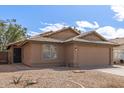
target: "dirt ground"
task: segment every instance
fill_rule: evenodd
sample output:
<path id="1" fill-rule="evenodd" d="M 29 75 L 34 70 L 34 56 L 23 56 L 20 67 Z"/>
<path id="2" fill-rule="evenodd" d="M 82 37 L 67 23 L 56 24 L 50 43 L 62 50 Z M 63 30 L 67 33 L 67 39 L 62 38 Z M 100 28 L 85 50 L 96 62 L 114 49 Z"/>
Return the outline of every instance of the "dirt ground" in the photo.
<path id="1" fill-rule="evenodd" d="M 83 88 L 81 87 L 90 88 L 116 88 L 124 87 L 124 77 L 119 76 L 111 74 L 101 72 L 93 70 L 89 70 L 76 68 L 65 67 L 61 67 L 43 68 L 29 67 L 19 64 L 17 65 L 0 65 L 0 87 L 3 88 L 40 88 Z"/>

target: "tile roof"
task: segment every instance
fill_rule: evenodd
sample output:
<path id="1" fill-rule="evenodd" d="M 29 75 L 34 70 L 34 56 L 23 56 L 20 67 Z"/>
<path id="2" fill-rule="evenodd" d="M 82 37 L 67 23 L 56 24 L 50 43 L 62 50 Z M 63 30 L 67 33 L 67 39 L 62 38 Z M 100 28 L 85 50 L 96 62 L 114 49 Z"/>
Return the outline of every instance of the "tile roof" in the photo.
<path id="1" fill-rule="evenodd" d="M 89 31 L 87 32 L 81 33 L 80 35 L 76 36 L 78 38 L 83 37 L 90 34 L 94 33 L 102 39 L 102 40 L 107 41 L 109 41 L 100 35 L 95 31 Z"/>
<path id="2" fill-rule="evenodd" d="M 110 42 L 96 32 L 94 31 L 87 32 L 79 34 L 80 33 L 76 31 L 76 32 L 78 35 L 69 39 L 62 41 L 64 40 L 60 40 L 48 37 L 46 36 L 53 34 L 54 33 L 58 33 L 56 32 L 62 31 L 68 29 L 72 29 L 73 30 L 72 28 L 62 28 L 64 29 L 55 32 L 51 31 L 44 33 L 41 34 L 28 39 L 25 39 L 25 40 L 12 43 L 11 42 L 8 46 L 15 44 L 22 43 L 20 45 L 25 43 L 29 41 L 33 41 L 44 42 L 50 42 L 57 43 L 61 43 L 74 42 L 72 41 L 78 42 L 87 43 L 102 44 L 116 45 L 118 45 L 113 42 Z M 101 37 L 104 41 L 92 41 L 78 38 L 81 37 L 85 36 L 91 33 L 94 33 Z M 75 28 L 74 30 L 75 31 Z"/>
<path id="3" fill-rule="evenodd" d="M 117 44 L 112 42 L 104 41 L 93 41 L 82 39 L 78 38 L 74 37 L 76 38 L 72 38 L 65 41 L 66 42 L 73 42 L 73 41 L 77 42 L 88 43 L 97 44 L 101 44 L 114 45 L 119 45 Z"/>
<path id="4" fill-rule="evenodd" d="M 43 36 L 49 36 L 56 33 L 64 31 L 69 29 L 73 31 L 79 35 L 80 35 L 80 32 L 77 30 L 70 27 L 65 27 L 61 29 L 56 31 L 51 31 L 40 34 Z"/>
<path id="5" fill-rule="evenodd" d="M 62 43 L 64 41 L 56 39 L 47 37 L 39 37 L 41 36 L 34 38 L 27 39 L 30 41 L 36 41 L 47 42 L 51 42 Z"/>
<path id="6" fill-rule="evenodd" d="M 117 38 L 109 40 L 110 42 L 117 43 L 121 45 L 124 44 L 124 38 Z"/>

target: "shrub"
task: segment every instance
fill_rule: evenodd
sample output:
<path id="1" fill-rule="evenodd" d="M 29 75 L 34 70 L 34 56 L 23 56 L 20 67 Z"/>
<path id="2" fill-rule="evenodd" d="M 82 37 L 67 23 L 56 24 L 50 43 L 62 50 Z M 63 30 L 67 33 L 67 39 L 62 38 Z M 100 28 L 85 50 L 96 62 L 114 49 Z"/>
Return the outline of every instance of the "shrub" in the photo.
<path id="1" fill-rule="evenodd" d="M 23 76 L 23 73 L 21 76 L 17 77 L 13 77 L 13 82 L 16 86 L 17 83 L 18 85 L 21 80 Z"/>
<path id="2" fill-rule="evenodd" d="M 25 80 L 26 85 L 25 83 L 24 87 L 30 86 L 29 85 L 37 84 L 38 82 L 38 80 Z"/>

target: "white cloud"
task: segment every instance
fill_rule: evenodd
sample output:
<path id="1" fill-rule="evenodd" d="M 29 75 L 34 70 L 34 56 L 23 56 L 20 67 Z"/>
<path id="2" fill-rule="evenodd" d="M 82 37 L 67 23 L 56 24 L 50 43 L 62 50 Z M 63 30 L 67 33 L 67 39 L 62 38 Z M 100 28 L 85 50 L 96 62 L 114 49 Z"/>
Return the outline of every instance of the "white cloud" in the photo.
<path id="1" fill-rule="evenodd" d="M 76 21 L 77 28 L 83 30 L 85 30 L 85 28 L 89 28 L 94 29 L 99 27 L 98 23 L 96 21 L 92 23 L 91 23 L 87 21 Z"/>
<path id="2" fill-rule="evenodd" d="M 65 27 L 69 27 L 70 26 L 64 23 L 59 23 L 51 24 L 53 23 L 40 22 L 40 23 L 46 27 L 42 28 L 39 29 L 43 32 L 52 31 L 56 31 Z M 76 26 L 75 26 L 78 30 L 85 31 L 86 31 L 87 28 L 94 29 L 99 27 L 98 23 L 96 22 L 91 23 L 87 21 L 76 21 L 75 24 L 76 22 Z"/>
<path id="3" fill-rule="evenodd" d="M 30 31 L 28 34 L 30 36 L 34 36 L 40 34 L 39 32 Z"/>
<path id="4" fill-rule="evenodd" d="M 124 37 L 124 28 L 119 28 L 117 29 L 111 26 L 107 26 L 101 27 L 99 29 L 99 26 L 97 22 L 93 22 L 93 23 L 86 21 L 76 21 L 77 27 L 76 28 L 83 31 L 86 31 L 87 28 L 90 28 L 91 30 L 98 29 L 96 31 L 100 34 L 104 36 L 105 38 L 110 39 L 116 38 L 119 37 Z"/>
<path id="5" fill-rule="evenodd" d="M 115 14 L 114 18 L 116 18 L 116 20 L 120 21 L 124 21 L 124 5 L 112 5 L 111 8 L 116 14 Z"/>
<path id="6" fill-rule="evenodd" d="M 76 21 L 76 26 L 75 26 L 78 30 L 85 31 L 86 31 L 87 28 L 90 28 L 91 30 L 98 29 L 96 31 L 100 34 L 104 36 L 105 38 L 110 39 L 111 39 L 119 37 L 124 37 L 124 28 L 119 28 L 117 29 L 111 26 L 107 26 L 101 27 L 99 29 L 99 24 L 96 22 L 90 23 L 92 22 L 84 21 Z M 64 23 L 59 23 L 51 24 L 47 23 L 43 23 L 41 24 L 46 26 L 47 27 L 41 28 L 39 29 L 43 32 L 49 31 L 53 30 L 51 31 L 56 31 L 65 27 L 68 27 L 68 25 Z M 34 36 L 35 33 L 38 34 L 37 32 L 33 33 L 35 32 L 31 32 Z"/>
<path id="7" fill-rule="evenodd" d="M 124 28 L 121 28 L 117 29 L 113 27 L 109 26 L 104 26 L 106 27 L 102 27 L 96 30 L 96 31 L 105 37 L 105 38 L 110 39 L 121 37 L 124 37 Z"/>
<path id="8" fill-rule="evenodd" d="M 42 26 L 43 25 L 52 25 L 52 24 L 45 22 L 40 22 Z"/>
<path id="9" fill-rule="evenodd" d="M 39 29 L 43 32 L 50 31 L 56 31 L 65 27 L 67 27 L 69 26 L 64 23 L 57 23 L 53 24 L 45 23 L 43 24 L 47 26 L 43 28 L 41 28 Z"/>

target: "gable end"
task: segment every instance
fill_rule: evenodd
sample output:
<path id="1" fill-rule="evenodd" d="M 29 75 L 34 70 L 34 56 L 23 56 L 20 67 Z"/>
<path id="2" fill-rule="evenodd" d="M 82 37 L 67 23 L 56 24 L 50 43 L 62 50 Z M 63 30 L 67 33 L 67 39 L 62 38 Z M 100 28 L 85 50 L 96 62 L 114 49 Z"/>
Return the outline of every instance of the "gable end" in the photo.
<path id="1" fill-rule="evenodd" d="M 79 34 L 81 34 L 76 31 L 70 28 L 66 29 L 64 29 L 53 33 L 47 36 L 47 37 L 54 38 L 60 40 L 66 40 L 70 38 L 72 38 L 79 35 Z"/>
<path id="2" fill-rule="evenodd" d="M 97 33 L 97 32 L 94 31 L 92 32 L 78 38 L 83 39 L 93 41 L 108 41 L 106 39 Z"/>

